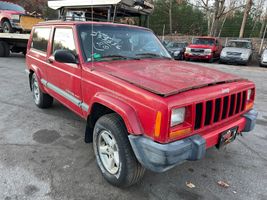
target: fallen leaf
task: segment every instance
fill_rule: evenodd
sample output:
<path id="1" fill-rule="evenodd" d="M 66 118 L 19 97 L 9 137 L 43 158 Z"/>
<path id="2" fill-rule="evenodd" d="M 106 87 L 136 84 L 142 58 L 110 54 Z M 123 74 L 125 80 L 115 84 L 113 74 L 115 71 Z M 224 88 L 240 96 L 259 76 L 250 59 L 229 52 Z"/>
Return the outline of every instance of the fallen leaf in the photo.
<path id="1" fill-rule="evenodd" d="M 186 182 L 186 186 L 190 188 L 192 188 L 190 189 L 197 187 L 191 182 Z"/>
<path id="2" fill-rule="evenodd" d="M 223 181 L 218 181 L 218 185 L 223 186 L 221 187 L 228 188 L 230 185 L 229 184 Z"/>

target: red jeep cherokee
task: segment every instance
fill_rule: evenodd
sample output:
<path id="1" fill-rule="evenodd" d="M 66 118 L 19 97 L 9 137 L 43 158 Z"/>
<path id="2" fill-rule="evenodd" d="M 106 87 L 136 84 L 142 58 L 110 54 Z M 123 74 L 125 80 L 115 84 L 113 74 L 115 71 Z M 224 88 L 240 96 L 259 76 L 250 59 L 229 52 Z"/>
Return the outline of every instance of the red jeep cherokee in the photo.
<path id="1" fill-rule="evenodd" d="M 220 147 L 234 140 L 236 136 L 243 132 L 251 131 L 254 127 L 257 114 L 253 109 L 255 94 L 255 84 L 243 78 L 188 63 L 182 63 L 174 61 L 151 30 L 140 27 L 100 22 L 74 22 L 54 21 L 40 24 L 34 27 L 29 41 L 26 61 L 30 84 L 35 104 L 41 108 L 51 107 L 54 98 L 87 121 L 85 137 L 86 143 L 92 140 L 97 163 L 103 175 L 111 184 L 122 187 L 134 184 L 143 176 L 145 168 L 157 172 L 163 172 L 187 160 L 198 160 L 204 157 L 207 148 L 215 146 Z"/>
<path id="2" fill-rule="evenodd" d="M 185 54 L 184 56 L 186 60 L 205 60 L 209 62 L 213 62 L 215 59 L 219 59 L 220 58 L 220 54 L 223 48 L 220 42 L 217 38 L 211 37 L 197 37 L 199 38 L 194 38 L 192 42 L 186 49 Z"/>

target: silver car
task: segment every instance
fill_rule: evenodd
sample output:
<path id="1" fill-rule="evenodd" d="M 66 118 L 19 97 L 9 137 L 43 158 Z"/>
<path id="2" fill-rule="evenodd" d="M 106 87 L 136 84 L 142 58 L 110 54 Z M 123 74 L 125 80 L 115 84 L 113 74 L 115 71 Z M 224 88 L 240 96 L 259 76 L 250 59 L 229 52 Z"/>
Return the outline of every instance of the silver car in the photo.
<path id="1" fill-rule="evenodd" d="M 253 50 L 251 41 L 245 40 L 229 40 L 225 48 L 224 47 L 220 55 L 220 63 L 234 63 L 246 65 L 249 63 L 252 57 Z"/>
<path id="2" fill-rule="evenodd" d="M 261 56 L 260 62 L 260 66 L 263 67 L 267 67 L 267 47 L 263 52 Z"/>

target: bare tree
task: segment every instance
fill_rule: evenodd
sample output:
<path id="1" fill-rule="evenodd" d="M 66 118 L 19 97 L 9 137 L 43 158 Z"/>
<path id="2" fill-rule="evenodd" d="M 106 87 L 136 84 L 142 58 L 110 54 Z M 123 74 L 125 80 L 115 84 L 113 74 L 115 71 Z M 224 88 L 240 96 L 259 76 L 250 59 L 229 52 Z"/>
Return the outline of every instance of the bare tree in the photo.
<path id="1" fill-rule="evenodd" d="M 249 13 L 251 9 L 253 2 L 253 0 L 247 0 L 246 2 L 246 6 L 245 8 L 242 22 L 239 35 L 240 38 L 243 38 L 244 34 L 245 27 Z"/>
<path id="2" fill-rule="evenodd" d="M 225 22 L 228 14 L 240 8 L 244 7 L 244 6 L 240 0 L 201 0 L 193 1 L 193 3 L 189 3 L 192 1 L 188 0 L 189 4 L 193 5 L 203 10 L 206 14 L 208 22 L 208 31 L 209 35 L 213 36 L 217 36 L 221 32 L 220 29 L 221 28 L 220 24 Z"/>

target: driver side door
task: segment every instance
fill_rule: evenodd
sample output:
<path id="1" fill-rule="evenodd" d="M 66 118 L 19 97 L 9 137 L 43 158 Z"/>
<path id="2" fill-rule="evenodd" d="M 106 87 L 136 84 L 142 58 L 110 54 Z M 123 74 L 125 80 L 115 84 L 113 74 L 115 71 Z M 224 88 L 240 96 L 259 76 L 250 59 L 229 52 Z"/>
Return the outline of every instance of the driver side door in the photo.
<path id="1" fill-rule="evenodd" d="M 52 41 L 52 45 L 50 55 L 47 61 L 49 64 L 47 71 L 47 80 L 50 85 L 49 89 L 53 96 L 54 96 L 66 106 L 78 114 L 82 116 L 82 111 L 80 107 L 80 104 L 82 100 L 81 89 L 81 67 L 79 64 L 63 63 L 59 62 L 54 59 L 54 55 L 57 50 L 66 50 L 71 52 L 75 55 L 77 55 L 77 45 L 74 38 L 74 32 L 72 27 L 55 27 L 53 36 Z"/>

